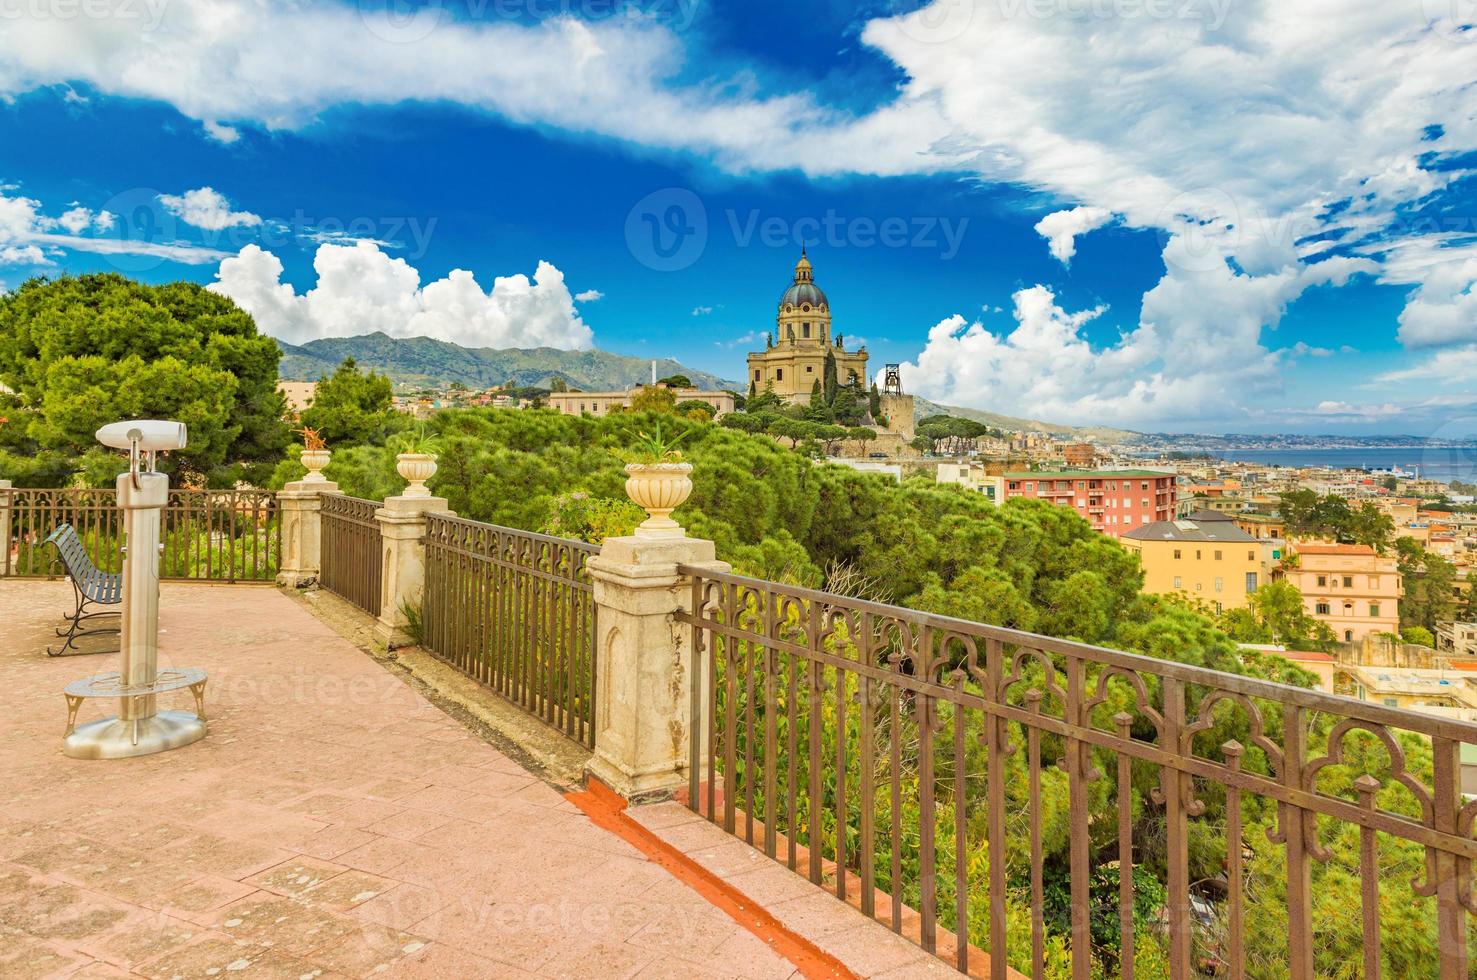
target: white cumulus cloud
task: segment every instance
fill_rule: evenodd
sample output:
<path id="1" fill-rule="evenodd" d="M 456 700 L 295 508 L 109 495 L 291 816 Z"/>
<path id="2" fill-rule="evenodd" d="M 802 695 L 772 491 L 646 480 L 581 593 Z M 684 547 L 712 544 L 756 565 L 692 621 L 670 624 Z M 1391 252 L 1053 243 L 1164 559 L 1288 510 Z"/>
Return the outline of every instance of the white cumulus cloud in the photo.
<path id="1" fill-rule="evenodd" d="M 1053 257 L 1065 264 L 1069 263 L 1075 252 L 1077 237 L 1103 226 L 1111 220 L 1113 214 L 1106 209 L 1089 206 L 1079 206 L 1071 209 L 1054 212 L 1041 219 L 1033 228 L 1048 240 L 1048 247 Z"/>
<path id="2" fill-rule="evenodd" d="M 1038 285 L 1017 291 L 1013 297 L 1014 326 L 1006 333 L 956 314 L 934 325 L 917 360 L 903 365 L 905 386 L 933 400 L 1064 422 L 1175 427 L 1224 422 L 1240 417 L 1244 401 L 1281 390 L 1279 357 L 1265 345 L 1264 332 L 1279 322 L 1288 304 L 1309 287 L 1327 283 L 1342 284 L 1352 275 L 1374 271 L 1368 260 L 1330 259 L 1313 265 L 1291 262 L 1278 271 L 1256 276 L 1234 270 L 1224 261 L 1204 261 L 1183 238 L 1173 237 L 1167 244 L 1168 272 L 1145 296 L 1135 326 L 1110 343 L 1092 343 L 1086 329 L 1108 311 L 1102 306 L 1069 313 L 1048 286 Z"/>
<path id="3" fill-rule="evenodd" d="M 592 289 L 575 294 L 574 299 L 578 302 L 594 302 L 604 298 L 604 293 L 598 290 Z"/>
<path id="4" fill-rule="evenodd" d="M 188 224 L 204 230 L 219 231 L 236 227 L 256 227 L 262 225 L 262 220 L 258 215 L 244 211 L 232 211 L 229 200 L 209 186 L 188 191 L 181 195 L 159 195 L 159 201 L 166 210 Z"/>
<path id="5" fill-rule="evenodd" d="M 318 338 L 360 335 L 378 331 L 396 337 L 428 336 L 470 347 L 550 347 L 581 350 L 593 347 L 593 332 L 580 318 L 561 271 L 546 261 L 539 262 L 532 280 L 521 274 L 495 278 L 491 289 L 484 291 L 470 271 L 454 270 L 445 277 L 422 286 L 420 273 L 403 259 L 387 256 L 376 243 L 360 242 L 353 245 L 320 244 L 314 258 L 317 285 L 301 294 L 282 280 L 283 266 L 275 254 L 248 244 L 238 255 L 224 260 L 210 289 L 230 298 L 253 315 L 262 330 L 288 343 L 299 344 Z"/>

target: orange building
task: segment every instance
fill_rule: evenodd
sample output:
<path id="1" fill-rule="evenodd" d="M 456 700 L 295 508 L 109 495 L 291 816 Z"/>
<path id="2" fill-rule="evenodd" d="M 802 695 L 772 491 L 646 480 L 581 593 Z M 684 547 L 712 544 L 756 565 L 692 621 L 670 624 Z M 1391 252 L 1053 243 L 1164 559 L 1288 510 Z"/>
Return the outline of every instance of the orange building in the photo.
<path id="1" fill-rule="evenodd" d="M 1293 544 L 1297 557 L 1296 564 L 1286 570 L 1286 578 L 1300 590 L 1308 613 L 1331 627 L 1338 639 L 1344 642 L 1359 642 L 1372 633 L 1399 633 L 1399 600 L 1403 593 L 1402 578 L 1395 558 L 1382 556 L 1367 545 L 1310 543 Z"/>

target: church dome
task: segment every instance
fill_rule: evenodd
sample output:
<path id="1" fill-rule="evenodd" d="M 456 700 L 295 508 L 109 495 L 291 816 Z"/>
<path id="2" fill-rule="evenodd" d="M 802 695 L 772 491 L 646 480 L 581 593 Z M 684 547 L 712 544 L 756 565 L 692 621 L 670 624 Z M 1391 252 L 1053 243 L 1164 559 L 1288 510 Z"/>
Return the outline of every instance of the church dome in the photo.
<path id="1" fill-rule="evenodd" d="M 825 293 L 814 284 L 811 264 L 802 249 L 802 255 L 796 266 L 793 283 L 783 294 L 779 303 L 781 310 L 790 305 L 798 310 L 807 304 L 814 309 L 829 307 Z"/>

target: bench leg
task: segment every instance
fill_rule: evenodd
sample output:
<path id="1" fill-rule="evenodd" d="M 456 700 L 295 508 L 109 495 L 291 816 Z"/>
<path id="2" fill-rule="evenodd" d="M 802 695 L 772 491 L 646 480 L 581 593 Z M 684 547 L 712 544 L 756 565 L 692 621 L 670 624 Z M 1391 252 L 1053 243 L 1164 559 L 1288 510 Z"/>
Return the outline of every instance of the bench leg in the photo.
<path id="1" fill-rule="evenodd" d="M 73 580 L 74 591 L 77 598 L 77 605 L 73 614 L 65 617 L 70 624 L 68 631 L 56 630 L 57 637 L 65 636 L 66 642 L 58 649 L 47 648 L 47 655 L 53 657 L 77 655 L 90 655 L 94 653 L 109 653 L 117 651 L 86 651 L 76 650 L 75 641 L 80 637 L 96 635 L 122 633 L 120 628 L 80 629 L 83 621 L 94 617 L 120 614 L 111 612 L 100 612 L 88 613 L 84 612 L 89 602 Z M 70 655 L 67 650 L 75 650 Z"/>
<path id="2" fill-rule="evenodd" d="M 202 721 L 206 721 L 206 716 L 204 706 L 204 690 L 206 682 L 204 679 L 194 684 L 190 685 L 189 689 L 194 696 L 196 708 L 196 715 Z"/>
<path id="3" fill-rule="evenodd" d="M 64 694 L 67 704 L 67 722 L 64 737 L 69 736 L 75 731 L 75 721 L 81 705 L 84 699 L 81 697 L 68 694 Z"/>

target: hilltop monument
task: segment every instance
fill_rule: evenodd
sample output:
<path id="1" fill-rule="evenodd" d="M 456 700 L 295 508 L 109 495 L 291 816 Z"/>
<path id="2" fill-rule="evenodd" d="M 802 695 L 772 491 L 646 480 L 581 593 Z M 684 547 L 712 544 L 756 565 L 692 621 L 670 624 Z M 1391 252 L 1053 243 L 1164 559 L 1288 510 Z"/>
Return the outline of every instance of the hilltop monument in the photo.
<path id="1" fill-rule="evenodd" d="M 815 284 L 811 264 L 802 248 L 802 255 L 795 268 L 793 282 L 783 293 L 778 304 L 776 331 L 767 337 L 765 350 L 748 354 L 749 379 L 756 393 L 770 390 L 786 401 L 807 405 L 817 381 L 824 381 L 827 356 L 834 358 L 837 383 L 866 385 L 868 354 L 863 346 L 852 352 L 845 351 L 842 334 L 832 334 L 831 310 L 825 293 Z"/>

